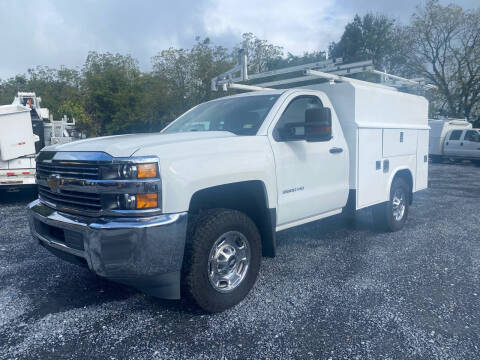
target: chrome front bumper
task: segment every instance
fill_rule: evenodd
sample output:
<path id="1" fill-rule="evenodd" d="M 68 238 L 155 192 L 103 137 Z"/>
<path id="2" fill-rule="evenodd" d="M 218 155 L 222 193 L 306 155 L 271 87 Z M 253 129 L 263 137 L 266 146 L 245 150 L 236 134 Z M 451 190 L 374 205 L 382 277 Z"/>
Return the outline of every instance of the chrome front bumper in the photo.
<path id="1" fill-rule="evenodd" d="M 176 299 L 180 297 L 180 280 L 187 225 L 187 213 L 167 214 L 144 218 L 92 218 L 58 212 L 36 200 L 28 205 L 30 228 L 34 239 L 56 255 L 72 262 L 87 265 L 89 269 L 101 276 L 117 282 L 133 286 L 147 293 L 163 298 Z"/>

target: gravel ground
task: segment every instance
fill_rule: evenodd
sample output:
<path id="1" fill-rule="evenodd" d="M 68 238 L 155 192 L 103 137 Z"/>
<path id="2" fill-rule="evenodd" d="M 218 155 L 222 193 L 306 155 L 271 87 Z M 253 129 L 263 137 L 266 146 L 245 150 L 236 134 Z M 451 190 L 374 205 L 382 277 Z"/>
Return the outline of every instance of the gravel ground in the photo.
<path id="1" fill-rule="evenodd" d="M 214 315 L 203 315 L 183 302 L 159 300 L 125 287 L 98 278 L 86 270 L 64 262 L 31 243 L 27 223 L 25 206 L 29 200 L 29 194 L 1 195 L 0 210 L 0 359 L 85 359 L 181 359 L 234 358 L 309 359 L 480 359 L 480 223 L 480 168 L 469 165 L 433 164 L 430 171 L 431 188 L 416 195 L 406 227 L 402 231 L 386 234 L 373 230 L 368 210 L 358 214 L 355 226 L 347 229 L 338 216 L 278 233 L 279 253 L 276 259 L 263 259 L 258 282 L 245 301 L 229 311 Z"/>

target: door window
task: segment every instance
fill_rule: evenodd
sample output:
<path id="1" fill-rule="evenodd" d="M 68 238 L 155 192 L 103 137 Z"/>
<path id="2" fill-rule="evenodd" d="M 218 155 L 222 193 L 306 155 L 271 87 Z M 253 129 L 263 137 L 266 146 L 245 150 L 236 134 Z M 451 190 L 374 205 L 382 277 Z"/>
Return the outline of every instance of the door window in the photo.
<path id="1" fill-rule="evenodd" d="M 451 134 L 449 140 L 455 141 L 453 140 L 459 140 L 461 136 L 462 132 L 462 130 L 453 130 Z"/>
<path id="2" fill-rule="evenodd" d="M 480 135 L 478 131 L 473 130 L 469 130 L 468 132 L 467 130 L 464 140 L 467 141 L 476 142 L 480 142 Z"/>
<path id="3" fill-rule="evenodd" d="M 305 123 L 305 113 L 307 109 L 316 108 L 322 108 L 323 104 L 319 98 L 315 96 L 299 96 L 291 101 L 283 113 L 278 121 L 274 130 L 273 135 L 275 140 L 279 141 L 280 137 L 280 129 L 284 128 L 286 124 L 293 123 Z M 305 135 L 303 127 L 295 128 L 296 134 L 301 138 Z"/>

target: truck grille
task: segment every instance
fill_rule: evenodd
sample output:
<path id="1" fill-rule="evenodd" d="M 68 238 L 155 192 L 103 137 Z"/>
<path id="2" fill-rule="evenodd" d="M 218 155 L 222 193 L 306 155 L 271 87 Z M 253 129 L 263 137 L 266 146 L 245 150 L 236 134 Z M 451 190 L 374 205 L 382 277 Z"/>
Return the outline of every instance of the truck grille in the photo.
<path id="1" fill-rule="evenodd" d="M 44 199 L 46 201 L 54 204 L 59 206 L 90 212 L 99 212 L 102 208 L 100 196 L 99 194 L 86 193 L 60 189 L 59 192 L 52 192 L 49 187 L 39 185 L 38 190 L 40 199 Z"/>
<path id="2" fill-rule="evenodd" d="M 62 178 L 85 179 L 99 179 L 99 166 L 95 164 L 75 163 L 61 163 L 63 164 L 51 163 L 37 162 L 37 176 L 47 178 L 52 174 L 59 174 Z"/>
<path id="3" fill-rule="evenodd" d="M 66 179 L 95 180 L 99 179 L 99 165 L 94 163 L 66 161 L 60 162 L 47 162 L 37 161 L 36 166 L 36 175 L 39 183 L 38 190 L 40 199 L 57 207 L 68 209 L 77 210 L 88 213 L 99 213 L 102 207 L 100 194 L 62 189 L 52 189 L 48 186 L 46 186 L 51 175 Z"/>

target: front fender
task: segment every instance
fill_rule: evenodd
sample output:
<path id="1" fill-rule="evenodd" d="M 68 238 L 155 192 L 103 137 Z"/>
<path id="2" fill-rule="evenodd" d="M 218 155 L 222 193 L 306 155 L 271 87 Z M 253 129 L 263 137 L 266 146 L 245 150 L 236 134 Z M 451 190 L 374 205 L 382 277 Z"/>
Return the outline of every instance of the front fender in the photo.
<path id="1" fill-rule="evenodd" d="M 222 139 L 213 139 L 201 142 L 177 144 L 166 149 L 157 149 L 160 160 L 160 169 L 162 180 L 162 204 L 164 213 L 175 213 L 188 211 L 191 198 L 194 193 L 205 188 L 244 181 L 259 180 L 265 184 L 269 208 L 275 208 L 277 199 L 274 162 L 273 155 L 266 136 L 238 136 Z"/>

